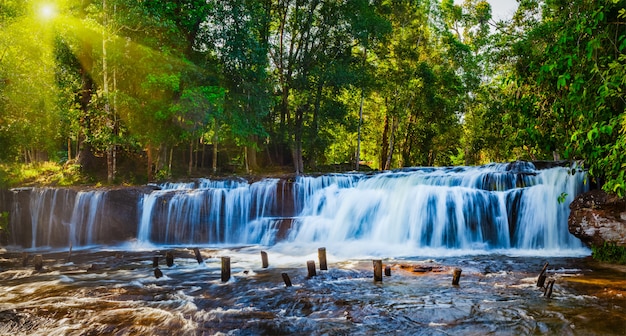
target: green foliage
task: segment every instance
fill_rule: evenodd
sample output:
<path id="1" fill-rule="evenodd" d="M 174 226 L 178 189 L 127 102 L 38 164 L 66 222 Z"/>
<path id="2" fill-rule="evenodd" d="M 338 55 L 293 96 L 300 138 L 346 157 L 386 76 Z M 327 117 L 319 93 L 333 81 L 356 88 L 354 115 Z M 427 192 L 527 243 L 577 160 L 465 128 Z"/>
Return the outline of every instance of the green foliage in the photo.
<path id="1" fill-rule="evenodd" d="M 597 246 L 592 247 L 592 257 L 597 260 L 604 262 L 622 264 L 626 264 L 626 248 L 622 246 L 619 246 L 614 243 L 605 242 L 602 246 Z"/>
<path id="2" fill-rule="evenodd" d="M 297 172 L 322 166 L 355 163 L 358 137 L 361 161 L 382 170 L 415 165 L 475 164 L 516 159 L 550 159 L 558 157 L 581 160 L 596 179 L 604 181 L 604 189 L 623 197 L 626 192 L 626 54 L 626 11 L 621 0 L 520 1 L 518 11 L 509 22 L 494 22 L 487 0 L 404 1 L 234 0 L 135 1 L 123 0 L 92 1 L 61 7 L 59 20 L 37 20 L 31 2 L 9 0 L 0 7 L 0 141 L 2 161 L 25 163 L 76 159 L 78 152 L 90 151 L 97 166 L 117 152 L 119 158 L 142 158 L 150 173 L 177 175 L 176 163 L 183 160 L 188 172 L 204 163 L 197 153 L 210 143 L 216 151 L 213 158 L 225 167 L 238 158 L 247 158 L 246 166 L 255 164 L 255 153 L 263 153 L 264 164 L 293 165 Z M 24 181 L 35 178 L 5 173 L 5 180 Z"/>
<path id="3" fill-rule="evenodd" d="M 550 157 L 552 153 L 559 153 L 570 159 L 583 160 L 592 175 L 605 181 L 603 189 L 623 197 L 626 190 L 624 175 L 626 133 L 622 121 L 625 115 L 626 97 L 623 91 L 626 75 L 625 39 L 623 7 L 619 2 L 606 0 L 593 2 L 580 0 L 565 3 L 560 1 L 545 1 L 535 7 L 522 7 L 521 13 L 541 9 L 543 21 L 534 23 L 527 29 L 527 34 L 520 37 L 516 36 L 511 47 L 517 58 L 514 70 L 509 78 L 513 86 L 514 99 L 508 99 L 511 109 L 507 113 L 507 120 L 511 126 L 509 133 L 516 129 L 524 131 L 517 132 L 518 144 L 526 148 L 534 159 Z"/>
<path id="4" fill-rule="evenodd" d="M 57 163 L 49 162 L 42 162 L 30 164 L 0 164 L 0 188 L 11 188 L 21 186 L 68 186 L 87 183 L 88 181 L 87 177 L 82 174 L 79 166 L 74 164 L 61 165 Z"/>

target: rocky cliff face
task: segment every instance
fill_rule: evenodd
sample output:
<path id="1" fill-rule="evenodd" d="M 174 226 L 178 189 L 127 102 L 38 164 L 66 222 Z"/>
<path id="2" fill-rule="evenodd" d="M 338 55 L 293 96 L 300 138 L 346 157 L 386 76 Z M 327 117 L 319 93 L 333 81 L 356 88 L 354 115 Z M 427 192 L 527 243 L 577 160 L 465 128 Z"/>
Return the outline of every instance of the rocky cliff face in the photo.
<path id="1" fill-rule="evenodd" d="M 603 191 L 599 190 L 595 190 L 579 195 L 570 205 L 570 215 L 568 221 L 569 232 L 590 246 L 602 246 L 605 242 L 614 243 L 620 246 L 626 247 L 626 200 L 609 195 Z"/>

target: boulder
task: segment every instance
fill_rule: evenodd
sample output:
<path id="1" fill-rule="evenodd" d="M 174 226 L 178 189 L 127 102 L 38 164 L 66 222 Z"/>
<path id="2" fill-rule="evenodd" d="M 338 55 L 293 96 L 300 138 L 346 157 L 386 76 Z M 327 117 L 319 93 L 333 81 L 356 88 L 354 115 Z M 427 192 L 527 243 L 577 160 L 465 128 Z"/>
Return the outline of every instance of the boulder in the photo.
<path id="1" fill-rule="evenodd" d="M 569 232 L 580 239 L 589 246 L 602 246 L 605 242 L 614 243 L 619 246 L 626 247 L 626 200 L 608 194 L 601 190 L 592 190 L 592 191 L 578 195 L 570 205 L 570 213 L 568 221 Z"/>

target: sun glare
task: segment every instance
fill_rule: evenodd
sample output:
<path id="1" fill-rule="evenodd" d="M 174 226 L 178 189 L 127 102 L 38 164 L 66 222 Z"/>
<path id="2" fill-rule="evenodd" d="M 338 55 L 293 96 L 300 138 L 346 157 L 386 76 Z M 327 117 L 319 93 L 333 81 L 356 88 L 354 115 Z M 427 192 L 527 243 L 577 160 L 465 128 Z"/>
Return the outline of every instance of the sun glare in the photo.
<path id="1" fill-rule="evenodd" d="M 48 20 L 53 18 L 57 15 L 57 11 L 55 6 L 52 4 L 42 4 L 39 10 L 39 14 L 42 19 Z"/>

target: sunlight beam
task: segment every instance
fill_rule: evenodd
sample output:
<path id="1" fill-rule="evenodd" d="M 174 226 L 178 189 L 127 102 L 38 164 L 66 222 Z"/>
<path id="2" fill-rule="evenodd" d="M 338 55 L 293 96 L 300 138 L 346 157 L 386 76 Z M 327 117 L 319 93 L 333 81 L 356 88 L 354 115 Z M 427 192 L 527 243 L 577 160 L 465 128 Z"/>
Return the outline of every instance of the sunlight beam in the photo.
<path id="1" fill-rule="evenodd" d="M 39 17 L 43 20 L 49 20 L 53 19 L 58 15 L 57 10 L 55 5 L 54 4 L 46 3 L 47 4 L 42 4 L 39 9 Z"/>

